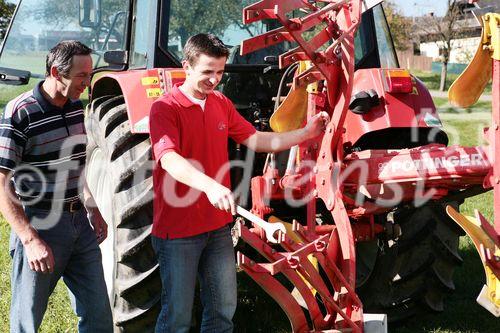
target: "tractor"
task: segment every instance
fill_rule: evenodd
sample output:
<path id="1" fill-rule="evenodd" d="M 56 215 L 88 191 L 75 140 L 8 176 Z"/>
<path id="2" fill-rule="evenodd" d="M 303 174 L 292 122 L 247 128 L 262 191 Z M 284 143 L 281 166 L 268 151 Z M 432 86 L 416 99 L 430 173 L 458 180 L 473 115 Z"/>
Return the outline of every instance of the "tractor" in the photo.
<path id="1" fill-rule="evenodd" d="M 359 0 L 264 0 L 260 1 L 100 0 L 60 1 L 52 0 L 20 0 L 0 51 L 0 81 L 7 84 L 27 84 L 31 78 L 43 78 L 45 52 L 61 39 L 77 39 L 92 47 L 95 70 L 85 120 L 88 138 L 86 180 L 110 229 L 108 239 L 102 244 L 103 264 L 117 332 L 152 332 L 159 311 L 161 286 L 157 262 L 150 243 L 153 204 L 152 177 L 153 163 L 148 132 L 148 113 L 153 102 L 186 77 L 181 67 L 182 48 L 189 36 L 203 31 L 218 35 L 230 49 L 226 70 L 218 89 L 231 99 L 238 111 L 259 130 L 281 132 L 299 128 L 315 113 L 326 110 L 332 118 L 323 136 L 278 154 L 258 154 L 230 141 L 231 179 L 234 192 L 239 196 L 239 204 L 251 212 L 235 218 L 233 230 L 239 269 L 255 281 L 278 303 L 289 318 L 293 332 L 363 332 L 363 312 L 386 313 L 390 321 L 401 321 L 425 309 L 442 312 L 447 294 L 454 289 L 453 273 L 462 260 L 458 251 L 459 236 L 465 234 L 459 225 L 476 226 L 477 244 L 489 273 L 483 303 L 498 314 L 499 299 L 494 292 L 498 275 L 498 234 L 478 212 L 477 219 L 466 218 L 457 211 L 464 199 L 494 188 L 497 207 L 500 199 L 499 166 L 493 162 L 499 156 L 498 71 L 498 58 L 494 58 L 496 78 L 492 129 L 488 132 L 490 147 L 451 147 L 429 92 L 420 80 L 400 68 L 381 1 Z M 467 90 L 458 82 L 450 96 L 459 103 Z M 484 44 L 498 45 L 498 36 L 490 33 Z"/>

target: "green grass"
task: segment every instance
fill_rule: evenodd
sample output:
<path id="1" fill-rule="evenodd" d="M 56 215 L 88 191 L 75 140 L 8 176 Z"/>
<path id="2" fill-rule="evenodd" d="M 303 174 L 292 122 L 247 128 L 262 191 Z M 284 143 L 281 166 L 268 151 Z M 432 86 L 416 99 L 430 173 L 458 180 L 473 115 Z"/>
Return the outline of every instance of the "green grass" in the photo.
<path id="1" fill-rule="evenodd" d="M 440 85 L 440 73 L 429 72 L 419 71 L 411 71 L 412 74 L 417 77 L 424 82 L 428 89 L 433 90 L 438 90 Z M 446 83 L 447 90 L 459 75 L 450 73 L 448 73 Z M 491 81 L 485 88 L 484 93 L 487 94 L 491 94 Z"/>
<path id="2" fill-rule="evenodd" d="M 466 108 L 458 108 L 453 106 L 449 103 L 447 98 L 441 97 L 434 97 L 433 99 L 438 112 L 443 113 L 443 112 L 454 113 L 461 113 L 484 112 L 489 112 L 491 109 L 491 101 L 482 101 L 480 100 L 470 107 Z"/>
<path id="3" fill-rule="evenodd" d="M 77 332 L 77 319 L 71 310 L 69 298 L 64 283 L 60 281 L 49 301 L 48 309 L 39 332 L 49 333 L 60 332 Z M 11 260 L 8 250 L 9 246 L 9 238 L 10 228 L 4 219 L 0 218 L 0 310 L 0 332 L 8 332 L 9 324 L 10 292 L 10 282 Z"/>
<path id="4" fill-rule="evenodd" d="M 36 79 L 31 79 L 28 85 L 14 86 L 16 85 L 8 85 L 0 84 L 0 111 L 2 114 L 4 108 L 8 102 L 17 96 L 33 88 L 40 80 Z M 85 106 L 88 101 L 88 93 L 86 89 L 82 95 L 81 94 L 81 99 Z"/>
<path id="5" fill-rule="evenodd" d="M 37 52 L 13 52 L 12 49 L 6 49 L 2 54 L 2 67 L 25 70 L 30 72 L 34 75 L 43 75 L 45 72 L 45 66 L 46 52 L 39 51 Z"/>
<path id="6" fill-rule="evenodd" d="M 29 84 L 20 86 L 8 85 L 0 84 L 0 109 L 3 113 L 3 110 L 6 104 L 12 99 L 28 90 L 33 88 L 33 86 L 39 81 L 37 80 L 30 80 Z"/>
<path id="7" fill-rule="evenodd" d="M 462 117 L 452 117 L 443 115 L 444 130 L 448 133 L 461 133 L 457 141 L 452 143 L 464 146 L 473 146 L 486 144 L 482 136 L 484 128 L 489 126 L 491 121 L 489 117 L 490 113 L 482 114 L 476 114 L 476 117 L 472 118 L 470 116 Z M 460 210 L 465 214 L 474 215 L 474 209 L 478 209 L 489 221 L 493 221 L 493 194 L 491 191 L 486 193 L 469 198 L 461 205 Z"/>
<path id="8" fill-rule="evenodd" d="M 500 332 L 500 322 L 475 302 L 477 296 L 484 282 L 484 272 L 477 253 L 470 241 L 467 237 L 462 237 L 460 244 L 460 253 L 464 261 L 463 265 L 455 272 L 456 291 L 447 298 L 444 312 L 420 315 L 401 326 L 389 328 L 391 332 L 410 333 L 424 332 L 433 333 L 447 333 Z M 236 332 L 251 332 L 257 323 L 261 323 L 262 332 L 289 332 L 289 324 L 282 310 L 244 274 L 239 273 L 239 304 L 235 318 Z M 40 332 L 76 332 L 77 319 L 70 308 L 69 300 L 64 284 L 60 282 L 50 300 L 48 310 L 45 316 Z M 481 141 L 480 132 L 483 127 L 489 124 L 488 113 L 478 113 L 473 117 L 463 114 L 449 114 L 443 114 L 442 118 L 446 131 L 460 134 L 452 138 L 452 142 L 463 145 L 478 145 Z M 0 218 L 0 287 L 0 332 L 8 331 L 8 315 L 10 299 L 10 274 L 11 262 L 8 252 L 9 227 L 4 219 Z M 461 210 L 468 214 L 473 214 L 473 209 L 478 208 L 491 222 L 493 213 L 492 194 L 490 192 L 469 199 L 462 205 Z M 9 100 L 29 88 L 0 86 L 0 108 Z"/>
<path id="9" fill-rule="evenodd" d="M 439 89 L 440 81 L 440 74 L 432 72 L 418 71 L 411 71 L 412 74 L 417 77 L 422 81 L 423 81 L 427 88 L 431 90 L 437 90 Z M 454 81 L 458 76 L 459 75 L 453 74 L 448 74 L 447 77 L 447 87 L 449 87 Z"/>

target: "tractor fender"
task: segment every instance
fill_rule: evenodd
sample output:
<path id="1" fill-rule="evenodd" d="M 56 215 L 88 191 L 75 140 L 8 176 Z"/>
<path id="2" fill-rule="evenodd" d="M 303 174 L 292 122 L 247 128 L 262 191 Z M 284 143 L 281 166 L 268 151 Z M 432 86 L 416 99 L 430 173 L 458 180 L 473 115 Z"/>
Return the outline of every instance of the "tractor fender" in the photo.
<path id="1" fill-rule="evenodd" d="M 91 90 L 91 101 L 103 96 L 110 95 L 118 96 L 123 95 L 127 109 L 128 119 L 132 133 L 149 133 L 149 117 L 150 109 L 154 101 L 163 95 L 168 94 L 176 83 L 184 81 L 185 77 L 185 73 L 182 69 L 174 68 L 154 68 L 156 69 L 138 70 L 133 70 L 122 72 L 107 72 L 102 75 L 93 82 Z"/>
<path id="2" fill-rule="evenodd" d="M 420 80 L 412 76 L 413 91 L 410 93 L 391 93 L 387 92 L 384 86 L 384 82 L 383 69 L 375 68 L 370 69 L 361 69 L 356 71 L 354 76 L 353 95 L 359 92 L 371 90 L 375 91 L 378 96 L 379 104 L 371 108 L 370 111 L 363 114 L 356 114 L 352 112 L 347 113 L 344 127 L 349 129 L 346 133 L 346 141 L 356 143 L 359 139 L 367 134 L 390 128 L 426 128 L 441 127 L 441 122 L 430 94 L 428 90 Z"/>

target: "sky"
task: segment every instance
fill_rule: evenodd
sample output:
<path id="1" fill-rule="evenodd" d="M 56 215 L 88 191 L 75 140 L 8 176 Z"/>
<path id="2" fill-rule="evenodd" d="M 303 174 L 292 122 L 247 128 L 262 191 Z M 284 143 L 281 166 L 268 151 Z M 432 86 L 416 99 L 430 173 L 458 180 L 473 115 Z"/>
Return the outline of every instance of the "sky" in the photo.
<path id="1" fill-rule="evenodd" d="M 447 0 L 395 0 L 394 2 L 397 6 L 403 13 L 406 16 L 422 16 L 432 12 L 439 16 L 443 16 L 445 14 L 447 6 Z"/>

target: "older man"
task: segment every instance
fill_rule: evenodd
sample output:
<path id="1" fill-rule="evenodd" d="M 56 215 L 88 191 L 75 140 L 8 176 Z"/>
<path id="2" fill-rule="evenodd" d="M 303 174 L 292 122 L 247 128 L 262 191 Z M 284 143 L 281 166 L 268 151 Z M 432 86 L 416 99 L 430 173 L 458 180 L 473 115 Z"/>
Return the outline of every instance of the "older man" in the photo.
<path id="1" fill-rule="evenodd" d="M 91 49 L 77 41 L 64 41 L 55 46 L 47 55 L 45 80 L 36 85 L 34 89 L 19 96 L 7 104 L 0 125 L 0 211 L 12 228 L 10 249 L 13 262 L 11 281 L 12 287 L 12 297 L 10 317 L 10 332 L 37 332 L 47 307 L 48 299 L 61 276 L 73 296 L 76 314 L 80 317 L 79 332 L 112 332 L 112 316 L 102 269 L 101 254 L 98 244 L 106 237 L 106 225 L 96 208 L 84 209 L 81 199 L 83 192 L 80 180 L 85 163 L 86 139 L 83 121 L 83 105 L 78 99 L 83 91 L 89 86 L 92 70 Z M 90 201 L 92 197 L 87 193 L 84 197 Z M 87 219 L 88 213 L 93 225 Z"/>

